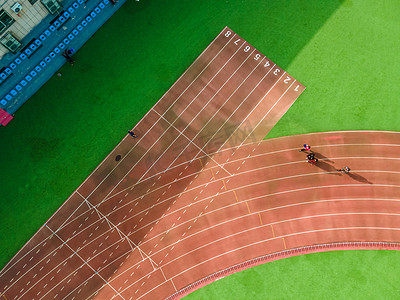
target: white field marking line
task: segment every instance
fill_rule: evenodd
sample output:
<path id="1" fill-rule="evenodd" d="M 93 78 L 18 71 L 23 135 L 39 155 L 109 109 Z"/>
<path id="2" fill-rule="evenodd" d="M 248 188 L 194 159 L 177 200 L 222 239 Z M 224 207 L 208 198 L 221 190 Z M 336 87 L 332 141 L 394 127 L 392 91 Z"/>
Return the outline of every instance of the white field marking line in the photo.
<path id="1" fill-rule="evenodd" d="M 205 125 L 202 126 L 202 127 L 193 139 L 195 139 L 203 130 L 209 123 L 219 112 L 224 106 L 231 98 L 250 76 L 254 71 L 260 64 L 264 59 L 263 57 L 260 61 L 247 76 L 233 92 L 225 101 L 217 111 L 208 120 Z M 237 72 L 242 66 L 245 62 L 247 62 L 250 57 L 256 50 L 255 48 L 249 55 L 242 63 L 239 67 L 229 78 L 217 92 L 213 96 L 207 103 L 206 105 L 208 105 L 213 99 Z M 175 159 L 167 168 L 167 170 L 171 167 L 182 153 L 186 150 L 189 145 L 190 144 L 188 144 Z M 201 112 L 201 110 L 185 128 L 184 131 L 188 127 Z"/>
<path id="2" fill-rule="evenodd" d="M 52 255 L 54 251 L 58 251 L 62 244 L 49 253 L 28 270 L 23 274 L 14 282 L 11 284 L 9 288 L 11 287 L 22 278 L 38 265 L 44 261 L 50 256 Z M 96 255 L 92 257 L 92 259 L 96 257 L 107 250 L 120 242 L 121 242 L 125 239 L 120 239 L 115 242 L 96 254 Z M 74 255 L 73 253 L 72 255 L 62 261 L 51 270 L 46 274 L 48 274 L 55 270 L 57 268 L 64 263 Z M 107 229 L 109 230 L 100 235 L 95 239 L 82 247 L 81 250 L 85 248 L 97 239 L 106 234 L 112 231 L 110 230 L 112 229 Z M 81 266 L 71 271 L 70 275 L 80 268 L 81 268 Z M 85 229 L 74 235 L 73 236 L 73 237 L 77 236 L 82 233 Z M 93 226 L 97 221 L 90 225 L 88 226 Z M 26 292 L 30 290 L 34 285 L 33 286 L 29 288 Z M 34 284 L 36 285 L 40 281 L 39 279 L 39 281 Z M 41 280 L 44 279 L 42 276 Z"/>
<path id="3" fill-rule="evenodd" d="M 374 144 L 372 145 L 387 146 L 398 146 L 400 145 L 392 144 Z M 353 146 L 355 145 L 360 146 L 365 146 L 365 144 L 345 144 Z M 397 158 L 382 158 L 380 157 L 376 159 L 399 159 Z M 284 151 L 287 151 L 285 150 L 281 150 L 277 151 L 271 152 L 272 153 Z M 32 251 L 36 249 L 37 246 L 41 245 L 41 243 L 32 249 Z M 327 146 L 337 146 L 335 145 L 324 145 L 324 146 L 321 147 Z M 365 158 L 370 159 L 370 157 L 362 157 L 361 158 Z M 266 155 L 266 153 L 262 153 L 264 154 L 258 154 L 261 155 Z M 372 172 L 370 171 L 360 171 L 363 172 Z M 342 144 L 338 144 L 339 147 Z M 320 147 L 322 146 L 314 146 L 316 147 Z M 49 237 L 44 240 L 44 241 L 48 239 Z M 356 158 L 360 158 L 360 157 L 354 157 Z M 292 149 L 287 149 L 290 150 L 294 150 Z M 353 157 L 348 157 L 351 158 L 355 158 Z M 269 166 L 266 168 L 270 167 L 272 166 Z M 98 236 L 101 237 L 102 235 Z M 28 255 L 29 253 L 25 254 Z M 23 258 L 22 256 L 21 260 Z M 16 264 L 18 262 L 17 260 Z M 384 172 L 386 171 L 381 171 Z M 166 184 L 167 185 L 170 183 Z M 268 152 L 267 154 L 269 154 Z M 335 159 L 334 157 L 333 159 Z M 343 159 L 342 157 L 341 159 Z M 240 161 L 239 159 L 238 161 Z M 95 224 L 94 222 L 93 224 Z"/>
<path id="4" fill-rule="evenodd" d="M 84 201 L 82 201 L 81 204 L 79 204 L 77 208 L 73 211 L 71 215 L 66 218 L 66 220 L 59 226 L 55 230 L 55 232 L 57 232 L 63 228 L 63 226 L 73 215 L 83 204 L 84 203 L 86 202 Z M 77 189 L 75 192 L 75 193 L 79 195 L 82 198 L 86 200 L 84 196 L 79 193 Z"/>
<path id="5" fill-rule="evenodd" d="M 130 283 L 129 287 L 137 283 L 143 279 L 144 278 L 152 274 L 159 269 L 162 269 L 160 268 L 156 269 L 154 269 L 150 270 L 150 272 L 145 274 L 141 277 L 131 284 Z M 118 275 L 109 282 L 111 282 L 121 275 L 120 273 L 119 275 Z M 87 298 L 90 299 L 90 297 L 94 294 L 96 293 L 94 292 L 93 291 L 92 295 L 91 295 Z M 122 293 L 127 289 L 124 289 L 120 292 Z M 136 265 L 137 264 L 133 265 L 136 266 Z"/>
<path id="6" fill-rule="evenodd" d="M 282 177 L 272 179 L 260 182 L 257 182 L 239 187 L 240 188 L 246 188 L 254 185 L 263 184 L 275 181 L 301 177 L 328 174 L 337 172 L 325 172 L 323 173 L 317 172 L 315 173 L 311 173 Z M 255 169 L 248 170 L 241 173 L 235 174 L 235 176 L 243 175 L 244 174 L 262 170 L 274 167 L 293 164 L 304 163 L 303 161 L 296 161 L 298 162 L 293 162 L 263 167 Z M 177 196 L 174 195 L 156 204 L 152 207 L 147 208 L 128 218 L 123 222 L 121 224 L 145 212 L 146 211 L 150 210 L 155 206 L 160 205 L 165 202 Z M 385 171 L 371 170 L 365 171 L 359 170 L 358 173 L 366 172 L 373 173 L 371 172 L 381 173 L 398 174 L 400 172 L 396 171 Z M 165 217 L 178 212 L 179 211 L 189 207 L 190 206 L 186 205 L 165 215 Z M 130 233 L 132 234 L 149 226 L 157 221 L 153 221 L 143 226 L 139 229 Z M 199 200 L 191 204 L 196 204 L 209 199 L 215 196 L 214 195 Z M 202 184 L 186 191 L 183 193 L 186 193 L 194 190 L 200 188 L 206 184 Z M 219 193 L 221 194 L 226 193 L 225 192 Z M 375 186 L 377 184 L 371 184 Z M 226 177 L 222 179 L 229 178 Z"/>
<path id="7" fill-rule="evenodd" d="M 89 199 L 90 197 L 105 180 L 109 177 L 116 167 L 118 167 L 123 161 L 130 153 L 139 143 L 142 138 L 147 134 L 148 134 L 151 129 L 157 124 L 158 120 L 157 120 L 143 136 L 139 140 L 128 152 L 116 165 L 104 178 L 91 192 L 87 197 Z M 208 67 L 214 60 L 223 50 L 229 44 L 230 40 L 221 48 L 221 49 L 216 55 L 207 65 L 198 75 L 186 88 L 177 98 L 169 107 L 163 114 L 164 115 L 180 98 L 186 91 L 197 79 Z M 136 162 L 135 166 L 145 155 L 146 155 L 149 150 Z M 159 137 L 161 138 L 165 133 L 165 132 Z M 233 37 L 237 34 L 234 34 L 231 39 L 233 39 Z M 154 145 L 158 140 L 153 144 L 154 147 Z"/>
<path id="8" fill-rule="evenodd" d="M 179 273 L 172 277 L 171 276 L 171 280 L 176 277 L 200 265 L 224 255 L 252 246 L 262 243 L 285 237 L 293 236 L 324 231 L 349 230 L 355 230 L 353 229 L 360 230 L 367 229 L 388 230 L 392 230 L 399 231 L 400 229 L 400 228 L 377 227 L 346 227 L 342 228 L 332 228 L 316 230 L 300 232 L 281 236 L 262 240 L 254 243 L 250 244 L 225 252 L 213 257 L 203 261 Z M 139 299 L 143 297 L 147 294 L 149 293 L 163 284 L 165 283 L 163 282 L 147 292 L 137 299 Z"/>
<path id="9" fill-rule="evenodd" d="M 59 282 L 46 293 L 39 299 L 42 299 L 49 293 L 53 290 L 64 281 L 85 264 L 84 264 L 77 268 L 75 269 L 67 276 L 64 275 L 63 279 Z M 118 260 L 122 257 L 127 255 L 127 254 L 131 252 L 131 250 L 128 251 L 116 258 L 98 271 L 99 272 L 103 271 L 105 269 L 113 263 Z M 67 295 L 64 298 L 64 299 L 68 297 L 68 295 L 69 295 L 84 284 L 87 281 L 96 275 L 97 274 L 93 274 L 73 290 Z M 37 283 L 36 281 L 34 285 L 38 284 L 39 282 L 40 281 L 44 279 L 43 276 Z M 112 280 L 108 282 L 112 283 L 111 282 Z M 29 288 L 31 289 L 33 286 Z M 72 256 L 74 255 L 73 253 Z M 55 268 L 52 270 L 53 271 Z"/>
<path id="10" fill-rule="evenodd" d="M 78 256 L 88 267 L 104 281 L 110 288 L 114 290 L 114 292 L 118 294 L 123 300 L 124 298 L 123 296 L 110 285 L 108 281 L 107 281 L 95 270 L 73 249 L 60 237 L 50 228 L 45 224 L 46 227 L 64 244 L 69 248 L 70 248 L 70 250 L 74 252 L 76 256 Z"/>
<path id="11" fill-rule="evenodd" d="M 201 151 L 210 159 L 215 162 L 218 166 L 228 174 L 231 176 L 233 175 L 228 171 L 221 165 L 211 157 L 205 152 L 196 144 L 186 136 L 183 132 L 178 129 L 172 124 L 167 121 L 164 117 L 160 115 L 160 117 L 164 119 L 167 123 L 179 133 L 178 137 L 181 136 L 185 137 L 189 142 L 188 145 L 191 144 L 192 144 Z"/>
<path id="12" fill-rule="evenodd" d="M 101 205 L 119 185 L 126 177 L 132 170 L 145 156 L 152 148 L 166 133 L 169 128 L 169 126 L 158 138 L 153 144 L 152 146 L 147 149 L 147 150 L 142 156 L 130 169 L 112 189 L 103 199 L 100 203 L 95 206 Z M 179 118 L 194 101 L 210 83 L 222 70 L 225 66 L 239 50 L 242 47 L 239 47 L 233 55 L 229 59 L 208 82 L 204 87 L 198 94 L 187 106 L 176 119 L 174 122 L 179 119 Z M 142 176 L 137 183 L 141 182 L 140 181 L 147 173 L 158 161 L 161 157 L 172 145 L 177 139 L 177 137 L 168 147 L 158 158 L 153 164 Z M 176 102 L 183 94 L 193 83 L 202 73 L 208 66 L 207 66 L 185 90 L 175 101 L 162 115 L 164 116 L 165 114 Z M 111 173 L 114 169 L 102 180 L 102 181 L 90 194 L 87 198 L 89 198 L 94 191 L 98 188 Z M 220 51 L 217 55 L 217 57 L 221 51 L 230 43 L 228 42 Z M 147 134 L 153 127 L 157 123 L 154 123 L 150 129 L 145 133 Z M 134 147 L 128 152 L 127 156 L 131 151 L 132 151 Z M 214 58 L 209 64 L 216 58 L 215 56 Z M 154 113 L 157 111 L 153 109 Z M 119 162 L 122 163 L 123 159 Z M 158 122 L 160 120 L 160 119 L 156 121 Z"/>
<path id="13" fill-rule="evenodd" d="M 276 65 L 275 63 L 271 68 L 262 78 L 258 83 L 251 91 L 243 100 L 239 106 L 237 106 L 233 113 L 229 116 L 219 128 L 215 134 L 209 140 L 203 147 L 203 150 L 221 128 L 228 122 L 233 115 L 246 101 L 254 91 L 263 81 L 267 76 L 273 69 Z M 263 100 L 275 86 L 283 76 L 286 72 L 284 72 L 281 76 L 273 85 L 268 91 L 261 99 L 258 103 L 257 106 L 260 102 L 264 101 Z M 196 159 L 199 154 L 198 152 L 193 159 Z"/>
<path id="14" fill-rule="evenodd" d="M 215 42 L 219 37 L 225 30 L 228 27 L 226 26 L 214 39 L 201 53 L 193 62 L 182 74 L 172 85 L 163 95 L 153 106 L 154 108 L 170 91 L 183 77 L 188 71 L 203 55 L 211 45 L 215 43 Z M 137 124 L 136 126 L 143 121 L 148 114 L 149 114 L 150 110 L 149 110 Z M 231 41 L 229 40 L 227 44 Z M 235 34 L 232 38 L 236 35 L 237 34 Z M 216 56 L 219 54 L 218 52 Z M 207 64 L 206 68 L 208 66 Z"/>
<path id="15" fill-rule="evenodd" d="M 174 124 L 190 106 L 201 93 L 202 93 L 224 68 L 237 53 L 246 42 L 242 42 L 244 43 L 239 47 L 237 49 L 231 56 L 224 64 L 216 73 L 199 92 L 193 99 L 185 108 L 176 118 L 172 124 Z M 147 170 L 138 181 L 139 184 L 141 181 L 149 171 L 149 170 L 153 168 L 155 164 L 159 161 L 168 150 L 179 137 L 180 136 L 176 137 L 157 159 Z M 160 136 L 163 136 L 169 128 L 168 126 L 168 129 L 164 131 L 162 135 Z M 206 107 L 204 107 L 200 110 L 202 111 Z M 128 174 L 128 173 L 123 177 L 124 179 Z M 116 187 L 120 184 L 118 183 L 115 187 Z M 107 198 L 110 194 L 110 193 L 106 196 Z M 165 114 L 164 112 L 163 117 Z"/>
<path id="16" fill-rule="evenodd" d="M 123 232 L 101 212 L 95 207 L 92 205 L 95 210 L 110 224 L 116 229 L 118 233 L 124 237 L 130 245 L 133 251 L 136 249 L 132 248 L 132 247 L 131 243 L 132 244 L 138 249 L 140 253 L 146 257 L 152 263 L 150 264 L 154 264 L 153 266 L 154 268 L 154 265 L 158 267 L 158 266 L 147 254 Z M 86 198 L 85 201 L 89 202 Z"/>
<path id="17" fill-rule="evenodd" d="M 259 105 L 265 98 L 271 90 L 280 80 L 286 73 L 285 71 L 282 76 L 279 79 L 274 85 L 262 99 L 262 100 L 257 103 L 257 104 L 251 111 L 243 120 L 239 126 L 235 129 L 226 141 L 217 151 L 217 152 L 221 150 L 221 149 L 230 139 L 234 134 L 242 125 L 248 118 Z M 252 130 L 247 136 L 241 143 L 238 147 L 239 148 L 243 145 L 244 141 L 250 136 L 259 125 L 271 111 L 286 93 L 296 81 L 295 79 L 294 81 L 279 98 L 269 110 L 266 114 Z"/>
<path id="18" fill-rule="evenodd" d="M 400 145 L 396 144 L 334 144 L 330 145 L 317 145 L 312 148 L 317 148 L 335 146 L 393 146 L 398 147 Z M 261 156 L 285 152 L 289 151 L 298 150 L 299 146 L 295 148 L 292 148 L 261 153 L 259 154 L 253 154 L 249 159 Z M 112 198 L 129 189 L 133 186 L 132 185 L 128 187 L 105 199 L 105 202 Z M 154 189 L 148 193 L 145 193 L 144 196 L 145 196 L 157 190 L 174 182 L 175 181 L 171 181 L 164 185 Z M 220 164 L 224 165 L 240 161 L 246 158 L 239 158 L 239 159 L 226 162 Z M 166 170 L 171 170 L 178 167 L 183 165 L 189 163 L 190 160 L 177 165 L 176 165 Z M 166 172 L 163 171 L 146 178 L 148 180 L 159 175 Z M 222 149 L 221 152 L 232 150 L 240 146 L 234 146 L 234 147 Z M 192 173 L 179 179 L 178 178 L 175 182 L 188 177 L 197 173 Z M 382 159 L 399 159 L 397 158 L 391 158 L 379 157 Z M 210 155 L 214 155 L 218 153 L 216 152 L 214 153 L 210 153 Z M 209 168 L 204 168 L 204 171 L 209 170 Z M 200 159 L 205 158 L 205 156 L 201 156 Z M 247 146 L 251 145 L 250 143 L 245 145 Z M 131 200 L 134 201 L 140 197 Z M 362 157 L 355 157 L 358 158 L 364 158 Z M 254 142 L 258 144 L 260 142 Z M 325 160 L 324 158 L 320 160 Z"/>
<path id="19" fill-rule="evenodd" d="M 248 118 L 253 112 L 264 100 L 264 99 L 276 85 L 286 73 L 285 71 L 281 76 L 268 91 L 261 99 L 257 104 L 243 120 L 239 125 L 226 140 L 219 148 L 216 152 L 218 153 L 223 147 L 230 139 L 233 135 L 242 125 Z M 275 64 L 271 67 L 270 71 L 277 65 Z M 280 98 L 279 98 L 277 102 L 275 103 L 273 107 L 279 102 Z M 240 145 L 236 147 L 238 148 L 242 145 Z M 269 113 L 268 111 L 267 115 Z"/>
<path id="20" fill-rule="evenodd" d="M 215 243 L 246 233 L 265 227 L 269 227 L 269 226 L 288 222 L 317 217 L 331 216 L 352 215 L 383 215 L 400 216 L 400 214 L 388 213 L 389 214 L 383 213 L 339 213 L 335 214 L 330 214 L 322 215 L 308 216 L 280 221 L 262 225 L 258 225 L 251 228 L 247 229 L 225 236 L 193 249 L 192 250 L 181 255 L 169 261 L 164 265 L 166 265 L 170 264 L 198 250 L 209 246 Z M 273 238 L 279 238 L 283 236 L 281 236 L 277 236 Z M 174 278 L 175 276 L 171 277 Z"/>
<path id="21" fill-rule="evenodd" d="M 129 250 L 117 258 L 111 261 L 105 266 L 101 268 L 98 272 L 102 272 L 104 270 L 116 261 L 122 257 L 126 255 L 132 251 Z M 92 277 L 96 275 L 97 274 L 94 274 L 88 278 L 74 289 L 69 292 L 63 299 L 67 299 L 70 294 L 71 294 L 83 285 L 84 285 L 86 281 L 89 281 Z M 74 273 L 75 271 L 74 269 L 74 271 L 70 273 L 70 275 Z M 114 280 L 110 280 L 109 283 L 110 283 Z M 54 289 L 55 287 L 51 288 Z M 64 278 L 63 280 L 65 280 Z"/>
<path id="22" fill-rule="evenodd" d="M 224 221 L 194 233 L 186 237 L 168 245 L 158 251 L 153 253 L 153 255 L 157 254 L 172 246 L 177 244 L 182 241 L 201 233 L 211 229 L 242 218 L 245 218 L 251 215 L 255 215 L 261 212 L 266 212 L 283 208 L 301 205 L 320 203 L 326 202 L 343 201 L 387 201 L 400 202 L 400 200 L 396 199 L 374 198 L 347 198 L 345 199 L 341 198 L 337 198 L 339 199 L 320 200 L 298 203 L 291 204 L 279 207 L 276 207 L 255 212 L 254 212 L 249 215 L 244 215 Z M 238 203 L 233 203 L 224 207 L 219 208 L 203 215 L 204 216 L 236 205 Z M 250 201 L 269 196 L 268 194 L 248 199 L 245 199 L 239 202 L 239 203 L 243 203 L 246 201 Z M 124 273 L 129 271 L 137 265 L 133 265 L 110 281 L 111 282 L 124 274 Z M 184 226 L 185 223 L 189 223 L 198 217 L 197 216 L 180 225 Z M 267 226 L 279 223 L 280 222 L 276 222 L 269 224 L 265 224 L 262 226 Z M 349 214 L 354 214 L 353 212 Z M 176 228 L 180 226 L 179 224 Z"/>
<path id="23" fill-rule="evenodd" d="M 240 145 L 241 147 L 243 144 L 255 130 L 265 119 L 271 111 L 279 102 L 282 98 L 290 89 L 296 81 L 295 79 L 293 82 L 279 98 L 274 104 L 268 111 L 266 114 L 257 124 L 247 136 L 242 142 Z"/>
<path id="24" fill-rule="evenodd" d="M 296 162 L 290 162 L 292 163 L 288 163 L 271 166 L 255 169 L 240 173 L 241 174 L 258 170 L 266 168 L 288 164 L 294 163 L 298 163 Z M 375 171 L 358 171 L 361 172 L 391 172 L 389 171 L 379 171 L 373 170 Z M 350 158 L 360 158 L 371 159 L 371 157 L 347 157 Z M 377 159 L 395 159 L 397 160 L 399 158 L 385 158 L 377 157 Z M 364 146 L 364 144 L 350 144 L 353 145 L 359 145 Z M 95 240 L 103 235 L 107 233 L 106 231 L 105 233 L 97 237 Z M 180 211 L 179 210 L 171 212 L 171 214 Z M 145 227 L 150 225 L 155 222 L 152 222 L 145 226 Z M 387 144 L 378 144 L 383 146 L 387 146 Z M 202 186 L 198 186 L 190 190 L 190 191 L 196 188 L 198 188 Z M 400 146 L 393 144 L 395 145 L 390 144 L 390 146 Z M 279 151 L 273 151 L 276 152 L 284 151 L 286 150 L 281 150 Z M 200 201 L 206 200 L 209 198 L 205 198 Z M 90 226 L 94 225 L 96 222 L 90 225 Z M 79 233 L 74 236 L 76 236 L 81 233 L 80 231 Z M 49 255 L 52 253 L 51 251 L 51 253 L 47 255 L 44 259 Z M 261 154 L 258 155 L 265 155 L 265 153 Z M 131 217 L 134 217 L 138 215 L 138 214 L 135 215 Z M 165 186 L 170 184 L 168 182 Z M 32 249 L 35 250 L 36 247 Z M 331 158 L 334 159 L 338 159 L 336 158 Z M 293 149 L 289 149 L 287 150 L 291 150 Z M 344 159 L 346 158 L 342 158 L 340 159 Z M 240 161 L 241 159 L 237 160 Z M 168 199 L 164 200 L 167 201 Z M 146 211 L 145 209 L 143 212 Z M 139 214 L 142 213 L 141 211 Z M 129 219 L 125 220 L 128 221 Z M 333 145 L 328 145 L 331 146 Z M 84 230 L 81 231 L 83 232 Z M 48 239 L 47 237 L 46 240 Z M 39 245 L 42 243 L 38 244 Z"/>
<path id="25" fill-rule="evenodd" d="M 147 241 L 142 244 L 149 242 L 155 238 L 159 237 L 159 236 L 164 234 L 166 232 L 163 232 L 153 237 Z M 180 210 L 181 210 L 188 207 L 188 205 L 184 207 L 182 207 L 182 208 L 172 212 L 171 213 L 166 215 L 165 217 L 166 217 L 179 211 Z M 184 225 L 191 221 L 193 221 L 195 218 L 192 219 L 187 221 L 177 226 L 176 227 L 176 228 Z M 143 228 L 147 227 L 156 222 L 157 221 L 154 221 L 140 228 L 140 230 L 145 229 Z M 365 184 L 360 184 L 358 185 L 340 185 L 343 186 L 365 186 Z M 198 203 L 199 203 L 206 200 L 210 198 L 211 197 L 206 197 L 208 198 L 200 199 L 202 200 L 195 202 Z M 267 197 L 275 194 L 269 194 L 261 196 L 259 197 Z M 257 197 L 255 198 L 248 199 L 245 201 L 249 201 L 259 198 Z M 137 229 L 136 231 L 132 232 L 131 235 L 138 231 Z M 280 192 L 276 194 L 281 194 L 285 192 Z M 304 190 L 309 189 L 311 188 L 304 188 Z M 157 252 L 156 252 L 152 254 L 159 253 Z M 215 211 L 219 210 L 218 208 L 217 210 L 213 210 Z M 133 216 L 132 217 L 132 218 L 136 216 L 137 215 Z M 212 212 L 208 212 L 211 213 L 214 211 L 210 211 Z M 397 187 L 399 186 L 395 186 L 393 187 Z M 315 187 L 314 187 L 311 189 L 316 188 Z M 203 215 L 209 214 L 207 213 Z M 221 193 L 222 194 L 225 192 Z"/>
<path id="26" fill-rule="evenodd" d="M 237 248 L 231 250 L 220 254 L 218 255 L 203 261 L 177 274 L 170 278 L 172 279 L 198 266 L 207 262 L 215 259 L 227 254 L 252 246 L 277 239 L 293 236 L 311 233 L 323 232 L 325 231 L 348 230 L 362 230 L 366 229 L 371 230 L 390 230 L 399 231 L 400 229 L 400 228 L 380 227 L 374 227 L 370 226 L 372 227 L 351 227 L 333 228 L 329 228 L 313 230 L 306 231 L 293 233 L 267 239 L 256 242 Z"/>

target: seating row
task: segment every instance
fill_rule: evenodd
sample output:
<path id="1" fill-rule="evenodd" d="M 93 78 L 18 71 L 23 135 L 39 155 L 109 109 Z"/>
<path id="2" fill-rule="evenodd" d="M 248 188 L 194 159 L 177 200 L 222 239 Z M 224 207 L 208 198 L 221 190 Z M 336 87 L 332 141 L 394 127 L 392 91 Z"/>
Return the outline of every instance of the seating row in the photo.
<path id="1" fill-rule="evenodd" d="M 97 7 L 92 10 L 84 19 L 81 23 L 74 28 L 51 52 L 24 77 L 4 98 L 0 100 L 0 105 L 6 105 L 8 101 L 12 100 L 17 94 L 20 91 L 36 76 L 56 57 L 56 55 L 63 51 L 67 46 L 97 15 L 101 10 L 105 8 L 105 4 L 109 4 L 109 0 L 102 0 Z M 57 26 L 61 26 L 79 6 L 79 5 L 84 3 L 84 0 L 77 0 L 66 10 L 69 12 L 65 12 L 39 36 L 39 39 L 35 39 L 14 61 L 0 74 L 0 84 L 12 74 L 12 70 L 16 68 L 23 60 L 28 58 L 51 34 L 51 32 L 56 30 Z"/>

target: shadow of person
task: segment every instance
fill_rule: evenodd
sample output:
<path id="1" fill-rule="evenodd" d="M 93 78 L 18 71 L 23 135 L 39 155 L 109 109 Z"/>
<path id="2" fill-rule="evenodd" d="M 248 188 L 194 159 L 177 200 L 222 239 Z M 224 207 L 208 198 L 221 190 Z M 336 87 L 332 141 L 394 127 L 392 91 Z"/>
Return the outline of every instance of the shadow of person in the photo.
<path id="1" fill-rule="evenodd" d="M 356 173 L 353 173 L 351 172 L 346 174 L 351 177 L 353 179 L 363 183 L 373 184 L 373 183 L 369 181 L 364 177 Z"/>
<path id="2" fill-rule="evenodd" d="M 315 155 L 318 159 L 322 159 L 327 162 L 333 163 L 335 162 L 330 160 L 330 159 L 318 152 L 313 151 Z"/>
<path id="3" fill-rule="evenodd" d="M 342 175 L 336 171 L 338 170 L 333 166 L 329 164 L 325 161 L 320 159 L 316 165 L 318 168 L 322 169 L 327 172 L 333 172 L 330 174 L 336 175 L 340 175 L 338 176 Z"/>

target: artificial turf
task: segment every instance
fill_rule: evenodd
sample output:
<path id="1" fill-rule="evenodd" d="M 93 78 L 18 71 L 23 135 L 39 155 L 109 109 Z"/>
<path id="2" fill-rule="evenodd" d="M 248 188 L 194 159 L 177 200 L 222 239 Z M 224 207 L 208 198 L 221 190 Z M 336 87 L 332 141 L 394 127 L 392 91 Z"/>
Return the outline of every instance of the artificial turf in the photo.
<path id="1" fill-rule="evenodd" d="M 44 86 L 16 113 L 15 118 L 6 128 L 0 128 L 0 151 L 3 171 L 0 188 L 0 268 L 10 259 L 100 162 L 175 81 L 220 31 L 227 25 L 305 85 L 307 89 L 266 137 L 273 137 L 318 131 L 368 129 L 400 131 L 398 96 L 399 92 L 400 62 L 398 58 L 400 21 L 400 4 L 396 0 L 377 2 L 372 0 L 342 1 L 329 0 L 245 1 L 240 0 L 140 1 L 129 1 L 75 54 L 76 64 L 72 67 L 66 64 L 60 71 L 63 76 L 53 78 Z M 309 281 L 300 275 L 306 272 L 314 274 L 313 264 L 328 265 L 333 254 L 309 255 L 316 258 L 292 258 L 258 267 L 256 272 L 265 272 L 265 278 L 273 273 L 281 291 L 296 290 L 305 297 Z M 353 287 L 369 289 L 369 281 L 377 281 L 376 288 L 371 290 L 374 296 L 397 291 L 396 285 L 389 285 L 375 273 L 392 268 L 389 257 L 398 257 L 397 253 L 381 251 L 370 252 L 356 251 L 343 254 L 349 263 L 352 259 L 367 262 L 373 272 L 365 272 L 344 290 L 353 291 Z M 333 286 L 336 278 L 324 277 L 326 286 Z M 292 295 L 287 292 L 274 297 L 283 298 Z M 398 276 L 392 274 L 392 282 L 398 282 Z M 305 264 L 300 262 L 315 259 L 313 263 Z M 240 284 L 252 286 L 251 280 Z M 295 269 L 295 264 L 301 264 L 304 268 Z M 301 278 L 293 282 L 287 278 Z M 312 291 L 317 291 L 318 281 Z M 372 254 L 377 260 L 368 259 Z"/>

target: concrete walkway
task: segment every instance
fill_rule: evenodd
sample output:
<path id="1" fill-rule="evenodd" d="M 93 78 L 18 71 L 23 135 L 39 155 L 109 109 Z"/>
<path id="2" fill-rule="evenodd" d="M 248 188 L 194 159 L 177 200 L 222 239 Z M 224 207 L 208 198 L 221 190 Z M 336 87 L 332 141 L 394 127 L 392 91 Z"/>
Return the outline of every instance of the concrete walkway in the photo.
<path id="1" fill-rule="evenodd" d="M 51 15 L 47 17 L 37 26 L 22 40 L 24 47 L 16 54 L 9 53 L 0 60 L 0 101 L 0 108 L 6 111 L 10 114 L 14 114 L 35 92 L 55 74 L 66 61 L 62 54 L 66 49 L 71 48 L 78 50 L 116 11 L 127 0 L 120 0 L 114 5 L 108 0 L 67 0 L 63 2 L 64 10 L 57 16 Z"/>

